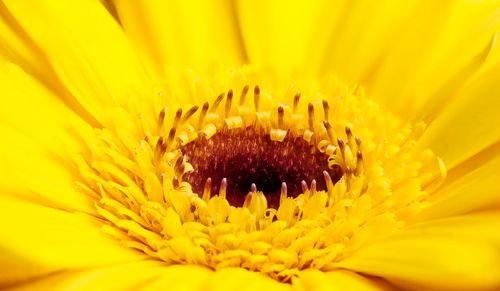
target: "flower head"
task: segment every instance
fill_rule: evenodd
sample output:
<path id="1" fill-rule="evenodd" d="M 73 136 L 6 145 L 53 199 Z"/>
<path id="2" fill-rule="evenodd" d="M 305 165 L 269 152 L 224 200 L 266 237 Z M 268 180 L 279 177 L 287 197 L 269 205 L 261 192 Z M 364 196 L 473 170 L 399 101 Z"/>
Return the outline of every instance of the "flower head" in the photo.
<path id="1" fill-rule="evenodd" d="M 492 289 L 500 287 L 499 222 L 500 193 L 495 179 L 498 166 L 498 116 L 494 111 L 499 90 L 496 78 L 500 69 L 495 48 L 499 4 L 462 2 L 401 4 L 394 13 L 392 3 L 329 3 L 273 7 L 273 3 L 175 3 L 78 0 L 71 4 L 46 1 L 29 4 L 9 0 L 0 5 L 2 42 L 1 87 L 9 106 L 4 106 L 0 128 L 6 141 L 3 145 L 2 219 L 8 225 L 0 231 L 1 263 L 7 270 L 0 283 L 11 286 L 75 288 L 149 288 L 224 289 L 247 288 L 360 289 Z M 478 41 L 464 49 L 459 30 Z M 317 23 L 327 14 L 333 17 L 331 23 Z M 466 12 L 477 21 L 463 22 Z"/>

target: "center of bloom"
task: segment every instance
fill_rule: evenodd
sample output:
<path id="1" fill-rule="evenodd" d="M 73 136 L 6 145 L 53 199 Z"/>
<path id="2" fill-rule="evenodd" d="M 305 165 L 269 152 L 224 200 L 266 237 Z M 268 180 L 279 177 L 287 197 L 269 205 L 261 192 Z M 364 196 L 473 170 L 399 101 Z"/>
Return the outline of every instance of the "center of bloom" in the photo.
<path id="1" fill-rule="evenodd" d="M 84 133 L 89 148 L 76 161 L 81 173 L 80 189 L 94 199 L 98 215 L 104 220 L 103 231 L 121 241 L 124 245 L 170 264 L 196 264 L 211 268 L 240 267 L 263 273 L 280 281 L 289 281 L 301 270 L 310 268 L 328 270 L 342 267 L 342 262 L 364 244 L 397 231 L 412 221 L 412 217 L 427 205 L 427 191 L 439 182 L 444 171 L 436 157 L 429 151 L 415 148 L 415 142 L 421 125 L 411 126 L 384 112 L 372 101 L 365 97 L 362 89 L 354 91 L 332 79 L 320 86 L 307 87 L 308 95 L 291 90 L 266 91 L 255 85 L 252 92 L 246 83 L 250 77 L 246 72 L 232 72 L 226 81 L 236 87 L 218 95 L 205 94 L 175 103 L 175 108 L 166 106 L 150 114 L 117 110 L 113 118 L 115 127 L 95 129 L 93 133 Z M 202 83 L 198 81 L 184 90 L 185 94 Z M 213 87 L 208 86 L 195 92 L 214 92 Z M 172 96 L 162 101 L 172 104 Z"/>
<path id="2" fill-rule="evenodd" d="M 194 170 L 184 176 L 185 181 L 191 184 L 193 191 L 201 195 L 204 191 L 205 186 L 210 187 L 211 193 L 219 193 L 221 185 L 213 182 L 218 181 L 224 181 L 227 193 L 226 198 L 231 205 L 242 206 L 246 196 L 250 191 L 258 189 L 265 194 L 269 207 L 277 209 L 283 184 L 285 182 L 288 196 L 295 197 L 304 192 L 304 186 L 315 180 L 318 190 L 326 190 L 326 184 L 323 171 L 327 171 L 335 183 L 342 177 L 342 170 L 338 165 L 330 169 L 328 165 L 328 156 L 306 141 L 302 137 L 287 135 L 283 141 L 273 141 L 268 133 L 264 129 L 251 126 L 246 128 L 223 130 L 217 133 L 209 139 L 200 138 L 180 148 L 187 161 L 193 166 Z M 256 189 L 251 189 L 253 184 Z"/>

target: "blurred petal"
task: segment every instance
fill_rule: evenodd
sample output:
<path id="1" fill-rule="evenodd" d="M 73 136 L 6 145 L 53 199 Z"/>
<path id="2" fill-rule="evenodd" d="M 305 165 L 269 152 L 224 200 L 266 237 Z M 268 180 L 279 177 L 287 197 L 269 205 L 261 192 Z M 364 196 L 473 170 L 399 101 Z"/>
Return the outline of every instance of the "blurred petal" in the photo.
<path id="1" fill-rule="evenodd" d="M 371 291 L 394 290 L 394 288 L 387 285 L 379 280 L 362 276 L 355 273 L 344 271 L 325 272 L 313 269 L 309 270 L 301 271 L 298 278 L 293 280 L 293 284 L 299 286 L 305 290 L 317 291 L 326 290 L 350 291 L 349 290 Z"/>
<path id="2" fill-rule="evenodd" d="M 264 275 L 241 268 L 224 268 L 216 271 L 207 283 L 204 290 L 230 291 L 235 290 L 286 290 L 291 290 L 291 285 L 280 283 Z"/>
<path id="3" fill-rule="evenodd" d="M 94 208 L 89 199 L 75 189 L 75 172 L 69 157 L 82 150 L 82 144 L 70 133 L 77 127 L 82 132 L 89 129 L 88 125 L 77 115 L 68 108 L 55 96 L 44 87 L 13 64 L 0 63 L 0 85 L 3 90 L 3 104 L 0 108 L 0 133 L 4 141 L 0 145 L 0 149 L 4 154 L 0 156 L 2 177 L 0 187 L 4 192 L 21 196 L 47 204 L 68 209 L 76 209 L 94 213 Z"/>
<path id="4" fill-rule="evenodd" d="M 497 81 L 500 74 L 500 62 L 498 64 L 483 74 L 473 83 L 462 91 L 453 103 L 449 104 L 433 122 L 429 126 L 419 141 L 420 147 L 430 147 L 436 154 L 442 158 L 448 168 L 450 169 L 472 156 L 500 140 L 500 116 L 497 109 L 500 108 L 500 98 L 497 97 L 500 93 L 500 82 Z"/>
<path id="5" fill-rule="evenodd" d="M 398 35 L 394 35 L 392 44 L 386 49 L 386 53 L 380 61 L 379 65 L 366 80 L 368 95 L 378 100 L 387 107 L 397 113 L 403 118 L 410 118 L 426 104 L 437 90 L 454 78 L 459 70 L 463 70 L 472 59 L 487 46 L 495 32 L 500 28 L 500 20 L 498 16 L 500 9 L 499 3 L 495 1 L 420 1 L 412 16 L 407 19 Z M 469 75 L 473 75 L 476 69 L 465 71 L 464 79 Z M 449 100 L 453 97 L 449 95 L 445 97 Z"/>
<path id="6" fill-rule="evenodd" d="M 0 219 L 3 223 L 0 229 L 0 264 L 2 268 L 0 275 L 0 284 L 9 284 L 62 270 L 78 269 L 121 262 L 134 261 L 144 258 L 133 250 L 122 247 L 114 239 L 107 237 L 98 230 L 102 223 L 95 218 L 82 214 L 67 212 L 34 204 L 3 195 L 0 195 L 0 203 L 2 207 L 0 214 Z"/>
<path id="7" fill-rule="evenodd" d="M 500 225 L 499 213 L 466 216 L 451 219 L 432 221 L 415 225 L 381 241 L 365 247 L 359 250 L 350 257 L 339 263 L 340 267 L 377 276 L 381 276 L 402 286 L 428 290 L 480 290 L 500 288 L 500 254 L 498 250 L 500 246 L 500 236 L 498 232 Z"/>
<path id="8" fill-rule="evenodd" d="M 466 173 L 458 178 L 453 182 L 438 190 L 433 196 L 437 196 L 436 200 L 432 202 L 430 206 L 417 216 L 416 220 L 426 220 L 436 218 L 447 217 L 487 208 L 500 207 L 500 183 L 498 183 L 498 169 L 500 169 L 500 157 L 498 155 L 476 169 L 471 169 Z"/>
<path id="9" fill-rule="evenodd" d="M 172 290 L 184 290 L 188 291 L 195 290 L 206 290 L 206 284 L 210 277 L 213 276 L 213 271 L 201 266 L 183 265 L 174 265 L 164 269 L 156 279 L 140 287 L 140 290 L 161 290 L 165 289 Z"/>
<path id="10" fill-rule="evenodd" d="M 39 47 L 46 53 L 51 65 L 64 84 L 85 108 L 99 118 L 103 107 L 119 104 L 127 106 L 127 99 L 136 94 L 147 94 L 150 86 L 132 50 L 119 26 L 98 0 L 80 0 L 68 2 L 46 0 L 27 3 L 20 1 L 5 1 L 5 5 L 15 18 Z M 95 45 L 105 43 L 107 45 Z"/>
<path id="11" fill-rule="evenodd" d="M 41 279 L 36 279 L 14 287 L 12 290 L 106 290 L 130 290 L 135 289 L 152 280 L 154 280 L 165 270 L 166 266 L 160 262 L 152 261 L 144 261 L 142 262 L 136 262 L 120 264 L 114 266 L 93 268 L 88 270 L 63 272 L 48 276 Z"/>
<path id="12" fill-rule="evenodd" d="M 323 22 L 336 20 L 335 14 L 340 12 L 337 8 L 342 3 L 329 3 L 339 1 L 263 1 L 249 1 L 243 0 L 237 2 L 237 9 L 244 42 L 248 53 L 249 61 L 256 66 L 271 66 L 279 71 L 308 70 L 310 65 L 308 57 L 315 54 L 309 54 L 310 44 L 314 44 L 315 52 L 322 48 L 320 43 L 323 39 L 317 35 L 324 35 L 324 30 L 329 31 L 330 27 Z M 330 11 L 329 18 L 321 18 L 322 11 Z"/>
<path id="13" fill-rule="evenodd" d="M 114 3 L 117 9 L 121 23 L 132 42 L 151 70 L 161 78 L 165 78 L 168 66 L 192 68 L 204 71 L 220 65 L 225 66 L 233 66 L 241 64 L 245 58 L 245 53 L 241 41 L 233 5 L 229 0 L 203 1 L 194 0 L 173 2 L 159 1 L 133 1 L 115 0 Z"/>

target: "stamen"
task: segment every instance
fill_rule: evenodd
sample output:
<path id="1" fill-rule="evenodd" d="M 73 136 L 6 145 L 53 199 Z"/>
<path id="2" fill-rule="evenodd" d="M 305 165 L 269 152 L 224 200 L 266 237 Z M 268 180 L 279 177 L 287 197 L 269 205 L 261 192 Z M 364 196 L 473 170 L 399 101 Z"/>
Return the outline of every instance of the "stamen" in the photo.
<path id="1" fill-rule="evenodd" d="M 329 119 L 329 105 L 327 101 L 328 100 L 322 100 L 322 103 L 324 111 L 324 118 L 327 122 Z"/>
<path id="2" fill-rule="evenodd" d="M 200 128 L 201 130 L 205 118 L 208 110 L 209 108 L 209 103 L 207 102 L 206 101 L 203 105 L 202 109 L 200 113 L 198 124 L 198 128 Z"/>
<path id="3" fill-rule="evenodd" d="M 176 176 L 174 176 L 172 180 L 172 182 L 174 189 L 178 189 L 180 185 L 179 180 L 180 179 Z"/>
<path id="4" fill-rule="evenodd" d="M 355 175 L 360 175 L 363 171 L 363 156 L 361 151 L 359 150 L 358 149 L 356 160 L 357 158 L 356 166 Z"/>
<path id="5" fill-rule="evenodd" d="M 225 117 L 227 118 L 229 116 L 232 104 L 233 92 L 232 88 L 231 90 L 229 90 L 226 98 L 225 111 Z"/>
<path id="6" fill-rule="evenodd" d="M 314 131 L 314 107 L 312 103 L 309 103 L 308 106 L 308 120 L 309 130 Z"/>
<path id="7" fill-rule="evenodd" d="M 317 190 L 317 184 L 315 179 L 313 179 L 311 183 L 311 186 L 309 194 L 311 196 L 315 194 Z"/>
<path id="8" fill-rule="evenodd" d="M 324 120 L 323 123 L 325 128 L 327 132 L 328 137 L 331 142 L 334 142 L 336 140 L 334 131 L 333 130 L 330 124 L 327 120 Z"/>
<path id="9" fill-rule="evenodd" d="M 206 179 L 203 192 L 202 198 L 204 201 L 208 201 L 210 199 L 211 195 L 212 184 L 212 180 L 210 177 Z"/>
<path id="10" fill-rule="evenodd" d="M 259 86 L 255 86 L 254 91 L 254 103 L 255 111 L 258 112 L 259 112 L 260 100 L 260 88 Z"/>
<path id="11" fill-rule="evenodd" d="M 181 125 L 182 124 L 189 120 L 190 117 L 194 115 L 199 108 L 199 106 L 194 106 L 192 107 L 188 110 L 184 116 L 181 121 Z"/>
<path id="12" fill-rule="evenodd" d="M 171 128 L 171 131 L 170 129 L 169 134 L 167 139 L 167 143 L 166 143 L 169 149 L 173 143 L 174 139 L 176 135 L 176 128 Z"/>
<path id="13" fill-rule="evenodd" d="M 221 94 L 220 93 L 214 102 L 212 106 L 210 111 L 213 112 L 215 112 L 217 109 L 219 105 L 222 101 L 225 95 L 226 94 L 222 93 Z"/>
<path id="14" fill-rule="evenodd" d="M 278 127 L 279 129 L 283 129 L 284 127 L 284 110 L 282 106 L 279 106 L 278 109 Z"/>
<path id="15" fill-rule="evenodd" d="M 310 190 L 309 189 L 309 188 L 306 181 L 302 180 L 301 183 L 302 192 L 305 193 Z"/>
<path id="16" fill-rule="evenodd" d="M 246 97 L 247 94 L 249 89 L 249 85 L 245 85 L 243 89 L 242 90 L 240 97 L 239 104 L 240 106 L 244 105 Z"/>
<path id="17" fill-rule="evenodd" d="M 182 115 L 182 108 L 179 108 L 176 112 L 176 113 L 173 123 L 172 128 L 177 128 L 177 127 Z"/>
<path id="18" fill-rule="evenodd" d="M 299 102 L 300 101 L 301 93 L 297 93 L 294 97 L 293 104 L 293 111 L 294 115 L 296 113 Z"/>
<path id="19" fill-rule="evenodd" d="M 158 117 L 157 126 L 157 131 L 160 132 L 161 132 L 161 128 L 162 129 L 165 117 L 165 110 L 167 109 L 163 108 L 160 112 Z"/>
<path id="20" fill-rule="evenodd" d="M 225 199 L 226 197 L 226 193 L 228 185 L 227 179 L 225 178 L 223 178 L 220 185 L 219 193 L 219 197 L 220 197 Z"/>
<path id="21" fill-rule="evenodd" d="M 281 185 L 280 198 L 280 204 L 282 204 L 282 203 L 287 197 L 287 184 L 284 182 L 283 181 Z"/>
<path id="22" fill-rule="evenodd" d="M 327 189 L 327 191 L 329 195 L 329 197 L 333 197 L 334 185 L 333 181 L 332 181 L 331 177 L 328 172 L 329 171 L 325 171 L 327 170 L 323 171 L 324 178 Z"/>

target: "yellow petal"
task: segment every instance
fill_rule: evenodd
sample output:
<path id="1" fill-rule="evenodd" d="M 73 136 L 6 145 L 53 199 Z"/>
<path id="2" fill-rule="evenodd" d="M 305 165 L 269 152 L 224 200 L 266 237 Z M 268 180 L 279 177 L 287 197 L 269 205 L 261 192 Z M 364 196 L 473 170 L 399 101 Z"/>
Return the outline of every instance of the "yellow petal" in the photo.
<path id="1" fill-rule="evenodd" d="M 88 270 L 68 271 L 60 273 L 56 273 L 43 278 L 15 286 L 13 290 L 110 290 L 123 290 L 136 289 L 148 282 L 153 281 L 164 272 L 167 267 L 160 262 L 152 261 L 137 262 L 118 264 L 113 266 L 92 268 Z"/>
<path id="2" fill-rule="evenodd" d="M 321 19 L 327 21 L 331 18 L 330 13 L 334 13 L 333 18 L 338 18 L 335 23 L 326 26 L 334 28 L 327 34 L 316 36 L 315 44 L 323 38 L 327 40 L 326 49 L 316 56 L 311 57 L 321 57 L 320 72 L 325 73 L 333 73 L 349 84 L 360 84 L 378 65 L 383 55 L 391 44 L 395 44 L 408 25 L 406 22 L 417 7 L 418 1 L 400 1 L 382 0 L 380 1 L 349 1 L 342 7 L 334 9 L 325 9 L 325 14 Z M 338 3 L 339 1 L 328 1 Z M 324 25 L 322 20 L 320 25 Z"/>
<path id="3" fill-rule="evenodd" d="M 95 218 L 87 215 L 69 212 L 38 205 L 0 194 L 0 204 L 3 208 L 0 212 L 0 220 L 2 224 L 0 231 L 0 264 L 2 268 L 0 275 L 0 284 L 10 284 L 36 276 L 44 275 L 61 270 L 78 269 L 114 263 L 141 260 L 143 256 L 132 250 L 121 246 L 113 238 L 105 236 L 100 230 L 101 222 Z"/>
<path id="4" fill-rule="evenodd" d="M 89 1 L 81 0 L 66 2 L 46 0 L 31 3 L 16 1 L 5 1 L 5 5 L 22 27 L 47 56 L 53 68 L 62 81 L 69 90 L 87 110 L 98 116 L 101 112 L 103 106 L 111 106 L 115 104 L 127 105 L 127 99 L 136 94 L 148 94 L 149 83 L 144 75 L 137 59 L 119 26 L 101 3 L 94 0 Z"/>
<path id="5" fill-rule="evenodd" d="M 2 175 L 0 186 L 4 193 L 15 194 L 46 205 L 69 209 L 76 209 L 93 213 L 94 208 L 89 199 L 81 193 L 76 190 L 76 170 L 69 157 L 82 150 L 81 141 L 71 134 L 77 126 L 79 131 L 91 130 L 89 126 L 76 114 L 69 109 L 55 96 L 39 83 L 28 76 L 15 65 L 1 62 L 0 67 L 0 85 L 3 89 L 4 103 L 0 108 L 0 133 L 4 141 L 0 145 L 2 167 L 0 171 Z"/>
<path id="6" fill-rule="evenodd" d="M 140 287 L 140 290 L 184 290 L 188 291 L 201 290 L 205 290 L 206 283 L 213 274 L 213 271 L 201 266 L 185 265 L 173 265 L 165 268 L 157 279 L 147 283 Z"/>
<path id="7" fill-rule="evenodd" d="M 7 58 L 10 61 L 19 65 L 32 74 L 42 77 L 44 72 L 48 71 L 49 66 L 46 60 L 36 47 L 22 31 L 18 24 L 14 20 L 12 16 L 6 9 L 4 4 L 0 2 L 0 35 L 3 35 L 0 39 L 0 51 L 3 57 Z"/>
<path id="8" fill-rule="evenodd" d="M 402 26 L 402 30 L 394 36 L 378 66 L 367 79 L 367 91 L 369 95 L 379 100 L 386 106 L 404 118 L 410 118 L 426 104 L 437 90 L 456 75 L 458 71 L 463 69 L 488 43 L 493 35 L 500 27 L 500 20 L 497 15 L 500 8 L 499 2 L 489 1 L 448 1 L 430 2 L 420 1 L 414 12 Z M 468 73 L 474 73 L 473 69 Z"/>
<path id="9" fill-rule="evenodd" d="M 241 42 L 232 3 L 226 0 L 206 1 L 186 1 L 170 2 L 153 0 L 149 1 L 136 1 L 114 0 L 121 22 L 128 36 L 150 69 L 162 79 L 167 75 L 167 66 L 194 68 L 203 71 L 220 65 L 225 66 L 232 66 L 241 64 L 245 57 L 244 49 Z"/>
<path id="10" fill-rule="evenodd" d="M 280 283 L 270 278 L 258 273 L 241 268 L 224 268 L 216 271 L 207 283 L 204 290 L 230 291 L 235 290 L 291 290 L 291 285 Z"/>
<path id="11" fill-rule="evenodd" d="M 497 79 L 500 74 L 500 62 L 498 64 L 483 74 L 473 83 L 462 91 L 453 103 L 448 105 L 439 116 L 430 125 L 419 141 L 420 146 L 425 147 L 430 147 L 436 154 L 442 158 L 448 168 L 450 169 L 477 153 L 500 140 L 500 116 L 497 109 L 500 108 L 500 98 L 497 97 L 500 92 L 500 84 Z"/>
<path id="12" fill-rule="evenodd" d="M 500 287 L 500 254 L 498 250 L 500 246 L 500 238 L 498 231 L 500 224 L 499 213 L 493 213 L 443 220 L 433 221 L 413 226 L 381 241 L 365 247 L 359 250 L 350 257 L 340 262 L 338 266 L 355 271 L 383 277 L 399 285 L 423 290 L 495 290 Z"/>
<path id="13" fill-rule="evenodd" d="M 416 219 L 421 220 L 426 220 L 436 218 L 447 217 L 487 208 L 500 207 L 500 183 L 498 183 L 498 169 L 500 169 L 500 156 L 496 155 L 493 159 L 482 165 L 476 169 L 470 169 L 464 174 L 451 183 L 446 185 L 438 190 L 433 196 L 437 197 L 430 206 L 421 212 Z"/>
<path id="14" fill-rule="evenodd" d="M 264 1 L 237 1 L 237 9 L 244 42 L 248 52 L 249 61 L 258 66 L 272 66 L 283 71 L 303 69 L 308 70 L 309 44 L 316 44 L 315 48 L 318 49 L 317 34 L 322 32 L 314 29 L 320 28 L 327 29 L 323 21 L 331 21 L 332 14 L 327 18 L 320 18 L 322 12 L 327 10 L 333 13 L 338 12 L 331 7 L 335 5 L 327 3 L 332 1 L 312 1 L 307 2 L 299 1 Z M 323 40 L 318 36 L 318 41 Z M 319 23 L 324 24 L 319 27 Z"/>
<path id="15" fill-rule="evenodd" d="M 299 286 L 304 290 L 319 291 L 323 290 L 340 291 L 358 291 L 356 290 L 365 291 L 394 290 L 389 285 L 379 280 L 362 276 L 352 272 L 344 271 L 323 272 L 318 270 L 314 270 L 306 270 L 299 273 L 299 277 L 295 280 L 293 280 L 293 284 Z"/>

